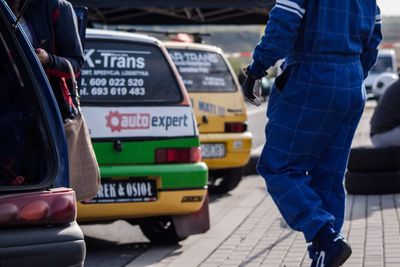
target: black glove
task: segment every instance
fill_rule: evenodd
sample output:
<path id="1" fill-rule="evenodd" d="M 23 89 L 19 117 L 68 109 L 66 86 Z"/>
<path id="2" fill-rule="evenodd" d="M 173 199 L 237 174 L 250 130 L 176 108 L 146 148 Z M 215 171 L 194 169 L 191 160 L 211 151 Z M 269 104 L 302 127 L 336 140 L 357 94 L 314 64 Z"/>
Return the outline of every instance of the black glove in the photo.
<path id="1" fill-rule="evenodd" d="M 248 102 L 253 104 L 257 106 L 261 106 L 261 102 L 257 96 L 253 92 L 256 80 L 257 79 L 255 79 L 249 75 L 248 74 L 242 86 L 243 91 L 245 96 L 245 98 Z"/>
<path id="2" fill-rule="evenodd" d="M 259 98 L 253 92 L 256 81 L 253 77 L 247 76 L 242 86 L 244 95 L 246 100 L 252 104 L 258 106 L 262 105 L 261 104 L 261 102 Z"/>

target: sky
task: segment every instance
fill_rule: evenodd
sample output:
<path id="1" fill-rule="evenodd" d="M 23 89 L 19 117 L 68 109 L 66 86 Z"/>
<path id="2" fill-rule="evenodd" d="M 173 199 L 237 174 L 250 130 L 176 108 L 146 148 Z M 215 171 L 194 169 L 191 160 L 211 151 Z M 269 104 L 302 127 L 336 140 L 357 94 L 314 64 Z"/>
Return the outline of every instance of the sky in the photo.
<path id="1" fill-rule="evenodd" d="M 400 5 L 399 0 L 377 0 L 378 5 L 380 6 L 381 12 L 383 16 L 400 16 Z"/>

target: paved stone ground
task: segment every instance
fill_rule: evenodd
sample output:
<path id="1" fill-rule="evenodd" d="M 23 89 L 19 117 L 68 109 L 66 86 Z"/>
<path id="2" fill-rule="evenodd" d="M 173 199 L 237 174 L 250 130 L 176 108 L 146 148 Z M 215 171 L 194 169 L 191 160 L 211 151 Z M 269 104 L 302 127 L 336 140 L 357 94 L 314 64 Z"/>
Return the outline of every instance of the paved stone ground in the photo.
<path id="1" fill-rule="evenodd" d="M 243 266 L 250 267 L 262 266 L 267 267 L 301 267 L 310 266 L 310 261 L 307 256 L 305 243 L 302 234 L 291 230 L 282 219 L 272 200 L 265 192 L 264 182 L 258 176 L 250 176 L 242 181 L 239 200 L 220 207 L 215 205 L 211 212 L 217 214 L 212 222 L 212 229 L 205 234 L 191 237 L 174 248 L 153 247 L 126 266 L 134 267 L 139 266 L 177 267 L 190 266 L 213 267 Z M 345 267 L 400 267 L 400 194 L 394 195 L 382 195 L 358 196 L 348 195 L 347 202 L 346 218 L 343 233 L 352 245 L 354 255 L 345 263 Z M 358 129 L 353 146 L 369 145 L 368 131 L 369 127 L 369 120 L 373 110 L 373 105 L 369 104 Z"/>
<path id="2" fill-rule="evenodd" d="M 310 262 L 305 251 L 305 246 L 302 234 L 290 230 L 282 220 L 270 197 L 265 197 L 241 225 L 206 259 L 201 263 L 201 267 L 223 266 L 241 266 L 254 267 L 258 266 L 273 267 L 289 267 L 310 266 Z M 399 213 L 400 195 L 368 196 L 353 196 L 349 195 L 347 200 L 348 212 L 343 234 L 347 237 L 353 248 L 353 255 L 344 266 L 350 267 L 391 267 L 400 266 L 400 254 Z"/>

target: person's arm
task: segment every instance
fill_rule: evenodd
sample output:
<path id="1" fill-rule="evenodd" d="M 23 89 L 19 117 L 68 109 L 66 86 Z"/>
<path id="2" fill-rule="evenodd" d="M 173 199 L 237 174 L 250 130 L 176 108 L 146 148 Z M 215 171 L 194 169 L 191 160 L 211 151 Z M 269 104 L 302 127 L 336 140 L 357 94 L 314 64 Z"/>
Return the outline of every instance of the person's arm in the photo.
<path id="1" fill-rule="evenodd" d="M 47 69 L 50 74 L 61 77 L 70 77 L 70 72 L 66 62 L 62 58 L 69 60 L 74 70 L 75 76 L 78 76 L 84 63 L 84 57 L 81 42 L 78 31 L 77 19 L 75 13 L 71 4 L 65 1 L 60 1 L 60 10 L 59 15 L 54 26 L 55 36 L 55 40 L 57 51 L 57 55 L 49 54 L 49 61 Z"/>
<path id="2" fill-rule="evenodd" d="M 306 0 L 277 0 L 276 4 L 269 14 L 269 20 L 266 27 L 264 35 L 255 48 L 253 55 L 253 63 L 249 66 L 247 70 L 249 74 L 256 78 L 262 77 L 265 71 L 276 63 L 280 59 L 284 58 L 293 49 L 301 22 L 306 12 L 305 5 Z"/>
<path id="3" fill-rule="evenodd" d="M 364 47 L 362 53 L 360 57 L 363 70 L 364 78 L 364 79 L 367 77 L 370 70 L 372 68 L 376 61 L 378 52 L 378 49 L 377 49 L 379 45 L 382 40 L 381 23 L 381 15 L 379 7 L 377 6 L 375 21 L 375 23 L 372 35 L 369 40 L 367 44 Z"/>

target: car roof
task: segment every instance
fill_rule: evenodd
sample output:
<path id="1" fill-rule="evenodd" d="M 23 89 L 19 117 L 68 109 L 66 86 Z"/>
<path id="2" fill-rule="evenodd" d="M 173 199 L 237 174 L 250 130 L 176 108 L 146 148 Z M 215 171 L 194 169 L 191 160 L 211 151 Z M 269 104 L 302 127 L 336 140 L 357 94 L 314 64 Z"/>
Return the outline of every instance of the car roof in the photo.
<path id="1" fill-rule="evenodd" d="M 89 38 L 98 38 L 114 40 L 125 40 L 139 42 L 146 43 L 150 43 L 154 44 L 155 43 L 159 45 L 162 43 L 157 39 L 153 37 L 144 34 L 134 33 L 125 32 L 121 31 L 109 30 L 96 29 L 88 28 L 86 31 L 86 37 Z"/>
<path id="2" fill-rule="evenodd" d="M 222 49 L 216 46 L 204 44 L 196 43 L 177 42 L 169 41 L 165 41 L 167 42 L 163 42 L 164 46 L 168 48 L 190 49 L 209 51 L 218 53 L 222 54 L 223 53 Z"/>

